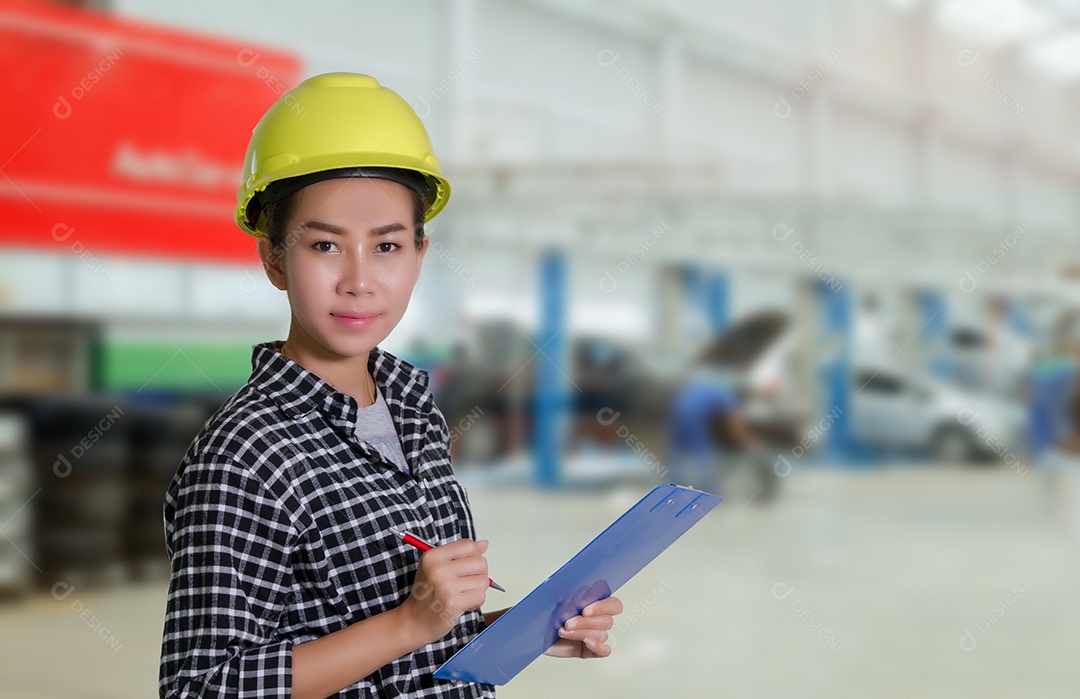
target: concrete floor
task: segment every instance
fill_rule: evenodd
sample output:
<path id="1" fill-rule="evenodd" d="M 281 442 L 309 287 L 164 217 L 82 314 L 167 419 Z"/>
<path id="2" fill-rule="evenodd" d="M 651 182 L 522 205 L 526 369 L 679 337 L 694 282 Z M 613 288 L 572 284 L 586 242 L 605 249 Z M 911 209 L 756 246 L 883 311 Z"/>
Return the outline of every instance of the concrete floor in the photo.
<path id="1" fill-rule="evenodd" d="M 786 480 L 781 498 L 768 508 L 732 496 L 618 593 L 628 607 L 612 640 L 615 650 L 611 658 L 583 662 L 542 657 L 498 693 L 502 697 L 573 696 L 663 696 L 960 698 L 1075 697 L 1079 683 L 1080 545 L 1073 535 L 1073 498 L 1059 498 L 1034 472 L 1022 477 L 1005 468 L 888 467 L 870 470 L 802 470 Z M 45 594 L 0 608 L 0 681 L 3 696 L 21 699 L 145 698 L 156 694 L 157 660 L 166 584 L 158 583 L 73 591 L 64 601 Z M 487 610 L 516 602 L 648 490 L 645 484 L 575 493 L 541 493 L 520 487 L 487 485 L 466 475 L 480 535 L 493 541 L 488 554 L 491 573 L 510 593 L 490 592 Z"/>

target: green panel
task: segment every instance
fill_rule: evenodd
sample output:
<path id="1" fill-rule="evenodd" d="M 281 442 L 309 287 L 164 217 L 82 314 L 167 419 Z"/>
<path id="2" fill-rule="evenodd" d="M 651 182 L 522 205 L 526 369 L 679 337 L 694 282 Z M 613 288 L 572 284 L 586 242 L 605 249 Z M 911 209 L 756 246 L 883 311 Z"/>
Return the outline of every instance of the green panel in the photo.
<path id="1" fill-rule="evenodd" d="M 243 384 L 250 377 L 252 343 L 206 343 L 190 342 L 180 348 L 168 343 L 113 341 L 104 343 L 99 347 L 96 358 L 98 386 L 104 390 L 175 389 L 214 389 L 231 392 Z"/>

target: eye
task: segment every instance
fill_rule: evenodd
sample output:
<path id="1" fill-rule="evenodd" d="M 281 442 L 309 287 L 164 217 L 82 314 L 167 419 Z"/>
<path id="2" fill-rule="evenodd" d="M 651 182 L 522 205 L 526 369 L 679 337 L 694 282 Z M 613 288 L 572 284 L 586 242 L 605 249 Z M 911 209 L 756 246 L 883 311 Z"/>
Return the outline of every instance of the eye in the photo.
<path id="1" fill-rule="evenodd" d="M 320 241 L 315 241 L 310 247 L 320 252 L 331 252 L 334 247 L 334 243 L 324 240 Z"/>
<path id="2" fill-rule="evenodd" d="M 387 253 L 391 252 L 396 249 L 401 248 L 400 244 L 389 242 L 384 242 L 379 244 L 376 248 L 377 251 Z"/>

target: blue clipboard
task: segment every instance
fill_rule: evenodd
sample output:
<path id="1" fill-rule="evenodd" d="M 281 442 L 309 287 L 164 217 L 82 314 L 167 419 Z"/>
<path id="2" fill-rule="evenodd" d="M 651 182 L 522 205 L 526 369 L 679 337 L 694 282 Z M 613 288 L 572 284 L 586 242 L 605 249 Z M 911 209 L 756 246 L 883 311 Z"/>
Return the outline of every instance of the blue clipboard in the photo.
<path id="1" fill-rule="evenodd" d="M 434 673 L 434 678 L 504 685 L 558 640 L 558 630 L 566 620 L 579 614 L 587 605 L 611 595 L 699 521 L 721 501 L 721 497 L 690 488 L 668 484 L 655 487 L 546 580 L 463 647 Z"/>

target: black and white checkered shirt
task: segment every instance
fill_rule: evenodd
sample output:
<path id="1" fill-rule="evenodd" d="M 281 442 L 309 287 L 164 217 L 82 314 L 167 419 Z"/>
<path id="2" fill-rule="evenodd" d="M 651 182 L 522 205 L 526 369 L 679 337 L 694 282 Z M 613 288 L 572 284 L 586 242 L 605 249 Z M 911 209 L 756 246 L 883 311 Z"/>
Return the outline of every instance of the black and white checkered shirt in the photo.
<path id="1" fill-rule="evenodd" d="M 406 473 L 359 440 L 355 432 L 358 403 L 278 352 L 280 341 L 254 346 L 251 379 L 209 419 L 187 452 L 167 492 L 164 510 L 166 542 L 172 566 L 162 645 L 159 684 L 160 697 L 291 697 L 291 646 L 323 636 L 402 604 L 410 592 L 420 552 L 396 540 L 389 528 L 394 525 L 440 545 L 462 538 L 476 539 L 467 494 L 451 471 L 448 428 L 427 387 L 427 373 L 376 347 L 369 354 L 369 370 L 386 398 L 412 474 Z M 336 695 L 342 697 L 494 697 L 493 686 L 435 679 L 433 672 L 482 629 L 482 614 L 468 611 L 445 638 L 394 661 Z"/>

